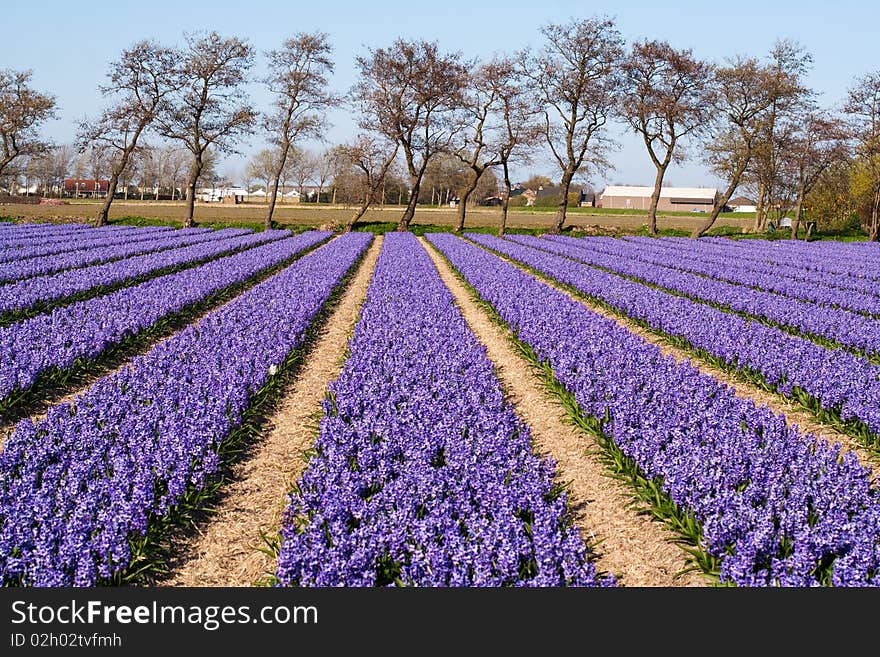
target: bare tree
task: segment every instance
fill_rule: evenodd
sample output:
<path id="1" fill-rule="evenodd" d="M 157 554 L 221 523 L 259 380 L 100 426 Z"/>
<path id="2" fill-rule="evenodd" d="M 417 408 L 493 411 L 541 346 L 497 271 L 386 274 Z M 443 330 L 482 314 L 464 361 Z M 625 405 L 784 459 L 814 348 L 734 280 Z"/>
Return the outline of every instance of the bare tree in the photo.
<path id="1" fill-rule="evenodd" d="M 178 185 L 188 161 L 186 149 L 175 147 L 171 145 L 164 145 L 158 151 L 158 156 L 161 162 L 162 180 L 163 185 L 170 188 L 170 197 L 173 202 L 178 194 Z"/>
<path id="2" fill-rule="evenodd" d="M 25 156 L 38 157 L 48 152 L 52 146 L 39 138 L 38 130 L 44 122 L 57 116 L 55 97 L 32 89 L 29 85 L 32 75 L 32 70 L 18 71 L 7 69 L 0 71 L 0 140 L 2 140 L 2 152 L 0 152 L 0 176 L 15 158 Z"/>
<path id="3" fill-rule="evenodd" d="M 36 187 L 35 193 L 47 197 L 49 196 L 50 185 L 50 181 L 52 177 L 52 158 L 51 153 L 35 157 L 31 157 L 28 161 L 29 175 L 35 181 Z"/>
<path id="4" fill-rule="evenodd" d="M 109 83 L 98 88 L 104 96 L 113 98 L 111 104 L 97 120 L 86 120 L 80 123 L 77 140 L 80 151 L 94 144 L 111 152 L 112 163 L 106 200 L 97 215 L 95 226 L 101 226 L 107 223 L 109 211 L 121 176 L 138 146 L 139 139 L 161 110 L 166 97 L 175 89 L 178 83 L 178 53 L 147 40 L 136 43 L 129 49 L 123 51 L 118 61 L 111 63 L 108 75 Z"/>
<path id="5" fill-rule="evenodd" d="M 554 158 L 562 171 L 561 194 L 553 229 L 557 233 L 561 232 L 566 219 L 569 191 L 576 174 L 584 167 L 604 168 L 607 164 L 606 153 L 611 143 L 602 131 L 617 103 L 620 87 L 620 68 L 623 55 L 623 40 L 613 20 L 606 18 L 592 18 L 583 20 L 573 20 L 566 24 L 549 24 L 541 29 L 547 43 L 537 55 L 523 54 L 522 74 L 531 81 L 544 106 L 545 124 L 544 133 Z"/>
<path id="6" fill-rule="evenodd" d="M 328 183 L 332 178 L 334 173 L 338 166 L 337 162 L 335 162 L 336 153 L 335 149 L 330 148 L 322 151 L 316 155 L 316 160 L 315 181 L 317 184 L 317 202 L 319 202 L 324 190 Z"/>
<path id="7" fill-rule="evenodd" d="M 138 184 L 140 195 L 140 199 L 144 200 L 146 194 L 148 189 L 152 190 L 153 198 L 158 199 L 158 190 L 162 173 L 162 158 L 161 153 L 147 145 L 139 149 L 139 165 L 137 173 Z"/>
<path id="8" fill-rule="evenodd" d="M 255 110 L 246 101 L 246 96 L 242 86 L 253 63 L 254 52 L 251 46 L 237 37 L 223 38 L 214 31 L 200 38 L 192 35 L 186 36 L 186 47 L 181 55 L 180 72 L 181 87 L 168 97 L 168 102 L 156 119 L 158 132 L 164 136 L 181 141 L 192 155 L 187 185 L 187 214 L 184 224 L 187 228 L 193 226 L 195 191 L 204 167 L 204 157 L 210 147 L 220 152 L 233 152 L 232 144 L 241 136 L 253 132 L 257 117 Z"/>
<path id="9" fill-rule="evenodd" d="M 97 199 L 98 195 L 100 182 L 103 178 L 110 164 L 110 159 L 107 151 L 99 146 L 94 145 L 86 151 L 88 172 L 94 182 L 93 198 Z"/>
<path id="10" fill-rule="evenodd" d="M 80 153 L 79 155 L 72 164 L 72 175 L 75 180 L 74 185 L 74 197 L 79 199 L 81 190 L 80 186 L 85 178 L 88 162 L 87 153 Z"/>
<path id="11" fill-rule="evenodd" d="M 758 136 L 751 164 L 744 177 L 744 181 L 753 180 L 757 191 L 757 205 L 753 230 L 757 232 L 766 230 L 768 213 L 777 205 L 783 193 L 779 187 L 785 184 L 782 168 L 786 167 L 784 155 L 792 137 L 793 123 L 797 114 L 810 103 L 813 92 L 804 85 L 803 78 L 808 72 L 812 63 L 812 56 L 800 45 L 788 39 L 783 39 L 776 42 L 768 57 L 768 92 L 771 98 L 771 103 Z"/>
<path id="12" fill-rule="evenodd" d="M 794 217 L 792 221 L 792 239 L 797 239 L 805 199 L 828 168 L 845 160 L 848 154 L 848 135 L 841 120 L 819 111 L 811 110 L 802 114 L 798 122 L 799 128 L 791 148 L 784 153 L 790 161 L 796 188 L 796 201 Z"/>
<path id="13" fill-rule="evenodd" d="M 541 113 L 533 95 L 523 81 L 514 58 L 498 57 L 484 65 L 486 83 L 491 86 L 496 97 L 493 119 L 488 129 L 493 147 L 502 170 L 504 190 L 502 196 L 501 217 L 498 236 L 503 236 L 506 230 L 510 196 L 513 185 L 510 176 L 510 165 L 530 163 L 531 159 L 531 150 L 542 134 L 542 127 L 538 120 Z"/>
<path id="14" fill-rule="evenodd" d="M 429 162 L 424 173 L 420 188 L 420 203 L 428 203 L 440 207 L 445 205 L 469 184 L 471 172 L 466 164 L 455 154 L 443 151 L 435 154 Z"/>
<path id="15" fill-rule="evenodd" d="M 246 166 L 246 175 L 251 179 L 257 179 L 264 183 L 267 194 L 276 173 L 276 164 L 278 160 L 278 155 L 269 149 L 263 149 L 253 156 Z"/>
<path id="16" fill-rule="evenodd" d="M 462 108 L 467 127 L 462 131 L 464 146 L 454 152 L 468 170 L 468 178 L 461 192 L 458 207 L 458 218 L 453 232 L 460 232 L 464 227 L 468 201 L 478 185 L 483 174 L 491 167 L 501 164 L 501 158 L 498 145 L 492 142 L 491 121 L 498 109 L 500 89 L 493 79 L 497 72 L 496 68 L 487 64 L 475 67 L 469 77 L 469 83 L 463 93 Z"/>
<path id="17" fill-rule="evenodd" d="M 67 144 L 63 144 L 52 149 L 51 157 L 49 161 L 51 165 L 51 179 L 48 183 L 57 188 L 59 197 L 63 190 L 64 182 L 74 165 L 74 161 L 76 153 L 75 149 L 71 146 Z"/>
<path id="18" fill-rule="evenodd" d="M 30 196 L 32 188 L 35 194 L 39 192 L 41 182 L 44 178 L 43 173 L 47 167 L 45 160 L 48 159 L 46 155 L 35 157 L 28 157 L 26 167 L 24 170 L 25 186 L 27 188 L 26 195 Z M 48 191 L 43 194 L 48 197 Z"/>
<path id="19" fill-rule="evenodd" d="M 685 156 L 680 142 L 706 130 L 711 119 L 712 65 L 695 58 L 690 50 L 676 50 L 666 42 L 644 41 L 635 44 L 623 65 L 626 92 L 620 103 L 621 115 L 634 131 L 642 137 L 656 172 L 648 219 L 649 233 L 657 235 L 657 207 L 666 171 L 672 162 L 682 162 Z"/>
<path id="20" fill-rule="evenodd" d="M 691 234 L 692 239 L 699 237 L 709 230 L 737 188 L 753 157 L 759 141 L 759 136 L 774 98 L 774 79 L 773 72 L 753 58 L 736 57 L 726 66 L 715 70 L 716 102 L 713 110 L 718 114 L 719 121 L 707 146 L 709 162 L 717 174 L 728 181 L 728 185 L 709 217 L 695 227 Z"/>
<path id="21" fill-rule="evenodd" d="M 350 144 L 340 144 L 330 148 L 325 151 L 325 163 L 328 170 L 328 175 L 327 184 L 330 195 L 330 203 L 336 205 L 337 199 L 339 188 L 337 181 L 344 183 L 345 179 L 352 173 L 352 166 L 347 155 L 346 148 L 351 145 L 357 143 L 361 136 L 360 134 L 357 139 Z"/>
<path id="22" fill-rule="evenodd" d="M 871 187 L 871 200 L 869 213 L 868 232 L 870 241 L 880 241 L 880 71 L 875 71 L 857 79 L 849 91 L 848 98 L 843 110 L 848 116 L 848 121 L 856 142 L 856 152 Z"/>
<path id="23" fill-rule="evenodd" d="M 356 171 L 357 188 L 360 196 L 360 204 L 356 211 L 346 225 L 346 232 L 351 231 L 357 223 L 364 215 L 385 183 L 386 177 L 396 158 L 399 148 L 399 143 L 391 143 L 383 139 L 368 135 L 361 135 L 351 144 L 338 147 L 340 160 Z"/>
<path id="24" fill-rule="evenodd" d="M 430 160 L 437 152 L 448 151 L 458 128 L 456 113 L 466 77 L 466 68 L 460 53 L 442 54 L 436 42 L 415 41 L 411 42 L 398 39 L 390 48 L 370 50 L 368 55 L 355 58 L 360 80 L 353 88 L 353 98 L 361 114 L 359 124 L 362 130 L 379 133 L 402 149 L 409 177 L 410 189 L 408 202 L 396 230 L 407 231 L 414 215 L 423 176 Z"/>
<path id="25" fill-rule="evenodd" d="M 338 98 L 328 91 L 329 75 L 334 71 L 334 64 L 330 57 L 332 50 L 327 33 L 316 32 L 312 34 L 300 33 L 284 42 L 282 49 L 268 52 L 270 75 L 266 81 L 270 89 L 276 96 L 273 113 L 266 118 L 266 125 L 272 143 L 277 147 L 274 177 L 269 193 L 269 201 L 265 225 L 268 230 L 271 226 L 279 186 L 291 148 L 298 141 L 307 137 L 319 137 L 325 124 L 324 112 L 339 103 Z"/>
<path id="26" fill-rule="evenodd" d="M 309 182 L 314 182 L 318 165 L 317 164 L 317 157 L 313 152 L 293 146 L 289 149 L 287 161 L 283 174 L 285 178 L 291 180 L 295 186 L 300 198 L 301 203 L 306 202 L 308 195 L 306 191 L 306 187 Z"/>

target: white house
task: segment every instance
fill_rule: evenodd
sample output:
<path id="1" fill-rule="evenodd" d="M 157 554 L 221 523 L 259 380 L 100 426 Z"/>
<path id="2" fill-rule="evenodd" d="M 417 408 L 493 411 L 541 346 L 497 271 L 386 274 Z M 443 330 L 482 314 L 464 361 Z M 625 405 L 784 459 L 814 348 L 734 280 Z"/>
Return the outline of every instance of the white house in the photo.
<path id="1" fill-rule="evenodd" d="M 727 206 L 734 212 L 756 212 L 757 208 L 756 203 L 752 200 L 743 196 L 738 196 L 728 201 Z"/>
<path id="2" fill-rule="evenodd" d="M 197 191 L 196 198 L 205 202 L 222 202 L 225 198 L 242 199 L 248 196 L 249 192 L 245 188 L 239 187 L 229 187 L 215 188 L 203 188 Z"/>
<path id="3" fill-rule="evenodd" d="M 39 187 L 38 183 L 34 182 L 27 186 L 23 185 L 17 185 L 17 191 L 18 195 L 36 195 L 38 191 Z"/>

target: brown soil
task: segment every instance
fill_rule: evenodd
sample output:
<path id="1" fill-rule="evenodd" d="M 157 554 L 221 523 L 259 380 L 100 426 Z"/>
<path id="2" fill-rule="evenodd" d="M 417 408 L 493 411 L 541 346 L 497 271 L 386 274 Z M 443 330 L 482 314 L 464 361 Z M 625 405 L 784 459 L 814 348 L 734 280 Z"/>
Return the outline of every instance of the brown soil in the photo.
<path id="1" fill-rule="evenodd" d="M 673 345 L 664 337 L 641 327 L 626 317 L 612 312 L 585 299 L 572 294 L 541 274 L 539 280 L 584 305 L 592 311 L 617 323 L 644 340 L 659 347 L 663 354 L 671 356 L 678 362 L 688 361 L 695 367 L 732 388 L 738 397 L 751 400 L 760 406 L 765 406 L 775 413 L 784 416 L 788 424 L 796 427 L 803 433 L 825 441 L 830 444 L 839 443 L 844 451 L 853 451 L 862 465 L 869 469 L 871 481 L 876 483 L 880 473 L 880 456 L 864 448 L 856 439 L 822 422 L 799 404 L 781 395 L 767 391 L 733 374 L 726 372 L 689 351 Z M 523 267 L 509 258 L 501 256 L 503 260 L 525 271 Z"/>
<path id="2" fill-rule="evenodd" d="M 313 445 L 316 427 L 322 411 L 320 403 L 326 392 L 329 382 L 338 376 L 343 365 L 345 349 L 358 317 L 381 247 L 382 237 L 377 237 L 352 281 L 320 332 L 318 339 L 308 353 L 292 387 L 280 402 L 277 410 L 267 423 L 265 432 L 249 456 L 234 467 L 231 483 L 207 525 L 198 528 L 199 534 L 181 547 L 180 564 L 162 585 L 179 586 L 251 586 L 274 572 L 274 558 L 260 549 L 265 547 L 262 536 L 277 537 L 287 494 L 306 466 L 302 453 Z"/>
<path id="3" fill-rule="evenodd" d="M 528 362 L 518 355 L 507 334 L 480 308 L 463 285 L 435 250 L 428 245 L 428 250 L 443 280 L 452 292 L 469 326 L 484 345 L 506 392 L 520 417 L 528 424 L 537 453 L 555 459 L 560 480 L 570 482 L 570 502 L 576 513 L 575 523 L 585 540 L 591 544 L 600 541 L 596 548 L 598 569 L 614 573 L 622 585 L 662 587 L 705 585 L 706 579 L 694 571 L 675 578 L 676 573 L 687 568 L 686 554 L 672 543 L 673 534 L 633 508 L 631 493 L 624 485 L 609 476 L 595 454 L 599 448 L 594 438 L 571 425 L 561 405 L 550 397 L 541 381 Z"/>
<path id="4" fill-rule="evenodd" d="M 100 206 L 94 201 L 74 200 L 67 204 L 56 206 L 21 204 L 0 204 L 0 216 L 26 221 L 41 220 L 86 222 L 94 219 Z M 609 214 L 594 208 L 569 208 L 566 225 L 593 234 L 608 234 L 629 233 L 647 223 L 647 213 Z M 276 206 L 274 218 L 277 223 L 326 227 L 347 222 L 355 210 L 341 205 L 284 203 Z M 186 204 L 178 201 L 128 201 L 118 200 L 111 205 L 110 220 L 126 217 L 143 217 L 181 225 L 185 216 Z M 195 206 L 195 222 L 229 222 L 262 225 L 266 211 L 266 203 L 252 202 L 235 205 L 199 202 Z M 555 212 L 522 207 L 510 208 L 508 228 L 550 228 L 555 220 Z M 457 221 L 457 208 L 418 206 L 413 225 L 424 224 L 454 226 Z M 479 206 L 467 210 L 467 227 L 499 227 L 501 214 L 500 208 Z M 397 222 L 403 211 L 402 206 L 371 207 L 361 221 L 367 222 Z M 658 228 L 692 229 L 699 216 L 665 215 L 661 213 L 658 217 Z M 753 218 L 722 215 L 716 225 L 745 229 L 751 226 Z"/>

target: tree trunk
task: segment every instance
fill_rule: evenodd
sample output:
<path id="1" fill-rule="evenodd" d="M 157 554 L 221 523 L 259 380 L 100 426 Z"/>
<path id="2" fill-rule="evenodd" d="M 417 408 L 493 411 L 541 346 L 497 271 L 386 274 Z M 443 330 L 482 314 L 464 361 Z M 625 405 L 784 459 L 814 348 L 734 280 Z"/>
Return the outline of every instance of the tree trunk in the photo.
<path id="1" fill-rule="evenodd" d="M 692 232 L 690 236 L 691 239 L 695 239 L 700 237 L 708 231 L 716 221 L 721 209 L 727 202 L 729 199 L 730 195 L 729 193 L 725 195 L 724 200 L 717 205 L 713 210 L 709 218 L 697 226 Z"/>
<path id="2" fill-rule="evenodd" d="M 561 197 L 555 218 L 555 224 L 551 232 L 555 234 L 561 234 L 566 218 L 568 202 L 568 195 L 574 173 L 571 169 L 566 169 L 563 174 L 561 185 Z"/>
<path id="3" fill-rule="evenodd" d="M 748 165 L 747 159 L 735 172 L 727 189 L 724 195 L 714 207 L 710 217 L 705 221 L 698 225 L 691 233 L 690 238 L 695 239 L 700 237 L 712 227 L 720 213 L 721 209 L 726 205 L 739 185 L 740 180 Z"/>
<path id="4" fill-rule="evenodd" d="M 795 209 L 795 215 L 792 224 L 791 234 L 790 238 L 794 240 L 798 240 L 798 232 L 801 219 L 802 208 L 804 196 L 804 186 L 801 184 L 798 194 L 798 198 Z"/>
<path id="5" fill-rule="evenodd" d="M 397 231 L 408 231 L 410 222 L 413 220 L 414 215 L 419 194 L 420 180 L 414 184 L 414 185 L 404 212 L 396 228 Z"/>
<path id="6" fill-rule="evenodd" d="M 5 168 L 18 156 L 19 152 L 20 151 L 16 150 L 9 155 L 3 157 L 0 161 L 0 176 L 2 176 Z"/>
<path id="7" fill-rule="evenodd" d="M 753 224 L 753 232 L 762 232 L 766 226 L 764 219 L 765 206 L 764 201 L 766 190 L 765 185 L 762 181 L 759 185 L 757 202 L 754 221 Z"/>
<path id="8" fill-rule="evenodd" d="M 467 201 L 475 190 L 478 184 L 482 171 L 473 171 L 474 175 L 472 180 L 464 190 L 459 201 L 458 216 L 458 220 L 453 232 L 459 233 L 463 230 L 465 223 Z"/>
<path id="9" fill-rule="evenodd" d="M 280 175 L 277 175 L 271 185 L 271 192 L 268 198 L 268 204 L 266 217 L 264 223 L 264 228 L 267 230 L 271 229 L 273 216 L 280 183 Z"/>
<path id="10" fill-rule="evenodd" d="M 191 170 L 187 187 L 187 209 L 184 223 L 184 227 L 189 228 L 194 226 L 194 213 L 195 193 L 197 182 L 201 173 L 202 165 L 200 158 L 196 158 L 193 163 Z"/>
<path id="11" fill-rule="evenodd" d="M 370 204 L 372 192 L 370 192 L 363 201 L 358 209 L 346 226 L 345 232 L 351 232 L 357 223 L 365 214 Z"/>
<path id="12" fill-rule="evenodd" d="M 870 227 L 869 240 L 875 242 L 880 241 L 880 215 L 880 189 L 880 185 L 875 190 L 872 208 L 871 221 Z"/>
<path id="13" fill-rule="evenodd" d="M 502 201 L 501 220 L 498 236 L 503 238 L 506 228 L 510 195 L 512 185 L 510 179 L 507 161 L 503 161 L 504 180 L 506 191 L 505 195 Z"/>
<path id="14" fill-rule="evenodd" d="M 666 166 L 657 166 L 654 189 L 651 196 L 648 220 L 648 227 L 649 233 L 653 236 L 657 236 L 657 219 L 656 214 L 662 187 L 662 183 L 665 175 Z"/>
<path id="15" fill-rule="evenodd" d="M 111 175 L 109 182 L 107 195 L 95 221 L 95 226 L 99 227 L 107 225 L 109 212 L 115 193 L 118 184 L 119 176 L 119 171 L 114 171 Z"/>

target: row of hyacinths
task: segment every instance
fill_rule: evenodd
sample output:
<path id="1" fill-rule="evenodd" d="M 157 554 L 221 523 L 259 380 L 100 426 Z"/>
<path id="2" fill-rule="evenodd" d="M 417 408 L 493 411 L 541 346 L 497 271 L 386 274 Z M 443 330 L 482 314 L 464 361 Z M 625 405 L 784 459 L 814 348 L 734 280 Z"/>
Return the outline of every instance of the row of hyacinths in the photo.
<path id="1" fill-rule="evenodd" d="M 736 240 L 710 237 L 705 240 L 707 246 L 714 244 L 735 249 L 739 256 L 745 259 L 762 261 L 777 264 L 798 265 L 805 269 L 819 273 L 842 274 L 858 277 L 880 280 L 880 273 L 873 271 L 865 271 L 867 265 L 880 263 L 880 250 L 874 242 L 803 242 L 786 240 L 778 242 L 757 240 L 748 245 Z M 680 238 L 669 238 L 683 245 L 685 241 Z"/>
<path id="2" fill-rule="evenodd" d="M 110 225 L 99 228 L 93 228 L 87 224 L 26 223 L 22 224 L 6 223 L 0 225 L 0 251 L 7 249 L 43 243 L 49 243 L 62 239 L 78 240 L 93 235 L 109 235 L 115 232 L 130 230 L 134 227 L 121 225 Z M 157 227 L 161 230 L 170 230 L 172 227 Z"/>
<path id="3" fill-rule="evenodd" d="M 50 312 L 0 328 L 0 401 L 14 392 L 28 390 L 43 373 L 66 370 L 82 359 L 94 359 L 110 346 L 137 334 L 162 319 L 232 285 L 243 282 L 261 272 L 285 261 L 328 238 L 329 232 L 312 231 L 295 236 L 273 241 L 230 256 L 222 257 L 197 267 L 151 279 L 138 285 L 124 288 L 112 293 L 54 309 Z"/>
<path id="4" fill-rule="evenodd" d="M 832 349 L 773 327 L 679 296 L 638 283 L 553 253 L 496 237 L 472 234 L 470 239 L 566 284 L 663 334 L 679 339 L 733 369 L 759 376 L 764 383 L 783 395 L 800 400 L 799 391 L 803 391 L 826 411 L 834 413 L 844 422 L 856 421 L 874 435 L 880 434 L 880 367 L 842 349 Z"/>
<path id="5" fill-rule="evenodd" d="M 554 464 L 533 455 L 528 428 L 516 417 L 500 386 L 485 351 L 467 325 L 424 248 L 409 234 L 388 234 L 350 345 L 350 355 L 338 379 L 331 384 L 313 455 L 289 502 L 283 525 L 277 576 L 282 585 L 331 586 L 415 585 L 420 586 L 545 586 L 613 584 L 613 578 L 598 578 L 581 537 L 567 520 L 566 495 L 554 486 Z"/>
<path id="6" fill-rule="evenodd" d="M 721 581 L 748 586 L 812 586 L 816 585 L 857 586 L 880 585 L 880 500 L 867 472 L 852 452 L 843 454 L 839 445 L 831 446 L 786 424 L 785 418 L 734 395 L 733 390 L 686 362 L 679 363 L 617 324 L 477 246 L 451 235 L 429 236 L 481 297 L 492 305 L 516 337 L 530 347 L 540 360 L 549 362 L 558 381 L 574 396 L 582 412 L 601 421 L 603 430 L 646 476 L 658 480 L 669 498 L 701 524 L 704 549 L 719 559 Z M 512 254 L 527 248 L 508 241 Z M 558 257 L 538 251 L 535 259 L 522 257 L 537 263 L 539 257 Z"/>
<path id="7" fill-rule="evenodd" d="M 307 331 L 325 302 L 370 243 L 371 234 L 353 233 L 332 241 L 131 361 L 118 372 L 101 379 L 71 402 L 53 406 L 43 420 L 22 420 L 0 453 L 0 583 L 40 586 L 91 586 L 126 570 L 132 558 L 131 540 L 146 533 L 151 518 L 165 517 L 188 490 L 201 487 L 218 466 L 218 447 L 235 428 L 252 400 L 278 366 L 305 342 Z"/>
<path id="8" fill-rule="evenodd" d="M 209 241 L 216 239 L 216 231 L 201 228 L 185 229 L 165 231 L 150 236 L 138 237 L 123 237 L 121 243 L 96 247 L 79 245 L 76 249 L 53 254 L 14 260 L 0 263 L 0 282 L 7 282 L 39 275 L 44 275 L 78 267 L 101 263 L 137 255 Z M 245 229 L 223 229 L 223 236 L 244 235 L 251 231 Z"/>
<path id="9" fill-rule="evenodd" d="M 112 230 L 101 228 L 65 235 L 29 238 L 4 242 L 0 241 L 0 262 L 19 260 L 58 254 L 85 248 L 98 248 L 136 242 L 147 239 L 154 239 L 162 234 L 168 235 L 174 234 L 171 227 L 163 226 L 161 227 L 129 227 L 124 229 Z M 200 229 L 200 232 L 205 233 L 211 229 Z"/>
<path id="10" fill-rule="evenodd" d="M 626 243 L 596 244 L 591 240 L 565 238 L 560 243 L 556 238 L 542 239 L 529 236 L 511 236 L 513 241 L 553 252 L 589 265 L 602 268 L 701 301 L 800 332 L 823 340 L 835 342 L 859 352 L 876 356 L 880 351 L 880 320 L 865 316 L 855 311 L 833 306 L 840 306 L 851 293 L 843 290 L 827 291 L 831 306 L 810 301 L 806 301 L 689 272 L 640 256 L 641 249 Z M 880 298 L 874 297 L 875 311 L 880 312 Z M 762 278 L 771 282 L 778 277 L 765 274 Z M 730 262 L 726 269 L 735 269 L 736 265 Z M 680 261 L 683 256 L 677 255 L 670 258 Z"/>
<path id="11" fill-rule="evenodd" d="M 868 315 L 880 314 L 880 297 L 875 285 L 862 278 L 841 274 L 813 272 L 802 266 L 743 260 L 737 257 L 737 249 L 711 243 L 697 242 L 690 248 L 677 242 L 661 239 L 638 238 L 634 240 L 619 240 L 611 246 L 620 247 L 627 245 L 636 248 L 626 252 L 628 256 L 661 266 L 674 268 L 711 278 L 824 305 L 848 309 Z M 561 236 L 544 236 L 557 241 L 572 239 Z M 609 245 L 597 243 L 597 247 L 604 248 Z M 840 255 L 836 258 L 842 259 L 846 256 Z"/>
<path id="12" fill-rule="evenodd" d="M 5 313 L 29 309 L 40 304 L 62 299 L 94 289 L 118 284 L 133 280 L 167 268 L 179 267 L 209 259 L 231 252 L 290 236 L 288 231 L 268 230 L 239 236 L 226 234 L 224 230 L 218 230 L 211 241 L 116 260 L 102 264 L 67 270 L 53 274 L 29 278 L 0 285 L 0 318 Z"/>

